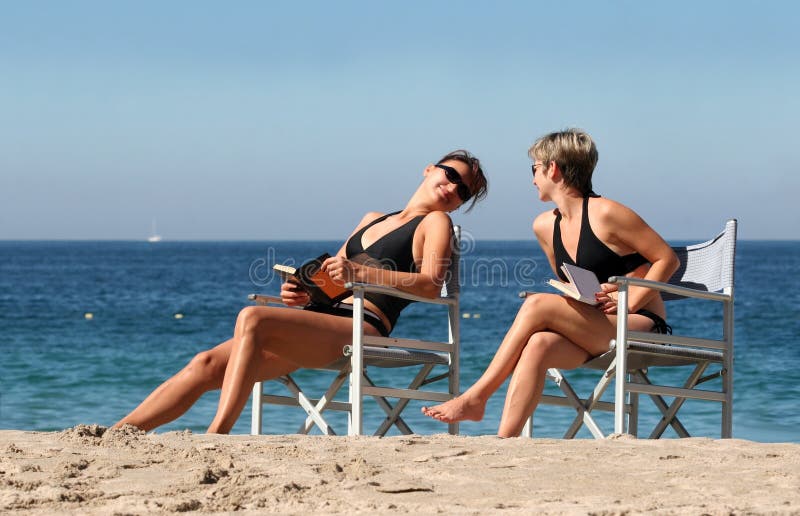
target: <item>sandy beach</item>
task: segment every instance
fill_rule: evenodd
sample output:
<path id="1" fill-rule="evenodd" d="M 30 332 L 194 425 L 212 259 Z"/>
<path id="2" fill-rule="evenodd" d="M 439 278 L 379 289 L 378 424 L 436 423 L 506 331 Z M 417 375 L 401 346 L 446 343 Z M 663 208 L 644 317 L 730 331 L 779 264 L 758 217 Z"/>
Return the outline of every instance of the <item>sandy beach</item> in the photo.
<path id="1" fill-rule="evenodd" d="M 660 513 L 665 514 L 800 513 L 800 444 L 764 444 L 740 440 L 693 439 L 650 441 L 623 436 L 604 440 L 500 439 L 493 437 L 465 437 L 444 435 L 379 438 L 281 435 L 277 436 L 219 436 L 174 432 L 146 434 L 130 427 L 107 432 L 103 427 L 82 425 L 60 432 L 0 431 L 0 512 L 26 514 L 142 514 L 182 512 L 260 514 L 359 513 L 442 513 L 473 514 L 500 513 L 590 514 Z"/>

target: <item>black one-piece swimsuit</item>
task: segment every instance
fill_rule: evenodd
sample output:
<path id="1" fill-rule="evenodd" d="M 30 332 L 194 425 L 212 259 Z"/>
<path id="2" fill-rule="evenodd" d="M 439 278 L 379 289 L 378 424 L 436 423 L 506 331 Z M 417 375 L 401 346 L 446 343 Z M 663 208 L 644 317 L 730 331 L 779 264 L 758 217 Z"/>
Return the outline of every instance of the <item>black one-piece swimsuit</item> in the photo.
<path id="1" fill-rule="evenodd" d="M 561 215 L 558 211 L 554 222 L 553 237 L 553 249 L 557 273 L 562 280 L 568 281 L 561 270 L 562 263 L 574 265 L 593 271 L 601 282 L 606 282 L 610 276 L 622 276 L 636 269 L 648 261 L 637 252 L 621 256 L 612 250 L 597 237 L 592 230 L 589 222 L 588 209 L 589 196 L 584 198 L 579 238 L 575 261 L 571 258 L 563 245 L 560 228 Z M 659 333 L 672 333 L 671 328 L 661 316 L 645 309 L 639 309 L 636 314 L 643 315 L 652 320 L 654 324 L 652 331 Z"/>

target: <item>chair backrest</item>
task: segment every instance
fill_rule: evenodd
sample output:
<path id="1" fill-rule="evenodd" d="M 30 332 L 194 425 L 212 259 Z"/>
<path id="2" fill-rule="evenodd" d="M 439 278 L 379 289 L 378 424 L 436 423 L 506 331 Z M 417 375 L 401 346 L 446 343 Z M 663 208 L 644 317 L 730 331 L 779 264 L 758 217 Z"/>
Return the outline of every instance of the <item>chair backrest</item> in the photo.
<path id="1" fill-rule="evenodd" d="M 727 221 L 724 231 L 709 241 L 692 245 L 673 248 L 680 261 L 680 266 L 670 279 L 669 283 L 680 286 L 711 292 L 722 292 L 733 296 L 735 252 L 737 229 L 737 222 L 735 218 Z M 682 296 L 666 293 L 662 293 L 663 300 L 670 300 L 683 299 Z"/>
<path id="2" fill-rule="evenodd" d="M 451 241 L 451 256 L 446 278 L 441 290 L 441 297 L 456 297 L 460 291 L 459 274 L 461 227 L 458 225 L 453 225 L 453 233 Z"/>

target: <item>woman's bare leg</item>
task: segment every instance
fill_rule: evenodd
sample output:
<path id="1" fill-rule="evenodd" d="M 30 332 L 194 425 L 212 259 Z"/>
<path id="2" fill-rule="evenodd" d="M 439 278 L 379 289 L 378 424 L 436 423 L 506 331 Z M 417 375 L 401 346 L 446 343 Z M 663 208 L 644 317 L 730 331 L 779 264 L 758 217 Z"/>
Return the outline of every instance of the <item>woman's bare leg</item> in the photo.
<path id="1" fill-rule="evenodd" d="M 513 371 L 525 346 L 534 333 L 547 330 L 561 335 L 586 351 L 592 356 L 598 355 L 607 350 L 609 341 L 615 336 L 616 316 L 610 316 L 591 306 L 554 294 L 535 294 L 526 299 L 487 369 L 475 384 L 460 396 L 443 404 L 432 407 L 423 407 L 423 413 L 438 420 L 449 423 L 465 420 L 478 420 L 482 419 L 486 403 L 490 397 Z M 648 319 L 642 316 L 630 316 L 638 318 Z"/>
<path id="2" fill-rule="evenodd" d="M 209 350 L 199 353 L 180 371 L 157 388 L 134 410 L 114 425 L 114 429 L 128 423 L 143 430 L 148 431 L 174 420 L 184 414 L 204 393 L 221 387 L 226 367 L 235 340 L 231 339 Z M 258 375 L 260 379 L 276 378 L 297 369 L 295 365 L 282 360 L 269 353 L 263 353 L 258 365 Z"/>
<path id="3" fill-rule="evenodd" d="M 555 333 L 544 331 L 535 333 L 529 340 L 518 361 L 509 384 L 498 432 L 499 437 L 518 437 L 528 418 L 539 404 L 544 387 L 548 368 L 575 369 L 591 357 L 587 351 Z"/>
<path id="4" fill-rule="evenodd" d="M 208 433 L 228 433 L 235 423 L 244 407 L 255 383 L 260 378 L 256 358 L 265 351 L 278 356 L 295 367 L 321 367 L 342 356 L 342 347 L 352 341 L 352 319 L 299 310 L 252 306 L 242 310 L 238 318 L 230 358 L 225 371 L 217 414 L 208 429 Z M 365 330 L 368 334 L 377 335 L 377 331 L 365 323 Z"/>

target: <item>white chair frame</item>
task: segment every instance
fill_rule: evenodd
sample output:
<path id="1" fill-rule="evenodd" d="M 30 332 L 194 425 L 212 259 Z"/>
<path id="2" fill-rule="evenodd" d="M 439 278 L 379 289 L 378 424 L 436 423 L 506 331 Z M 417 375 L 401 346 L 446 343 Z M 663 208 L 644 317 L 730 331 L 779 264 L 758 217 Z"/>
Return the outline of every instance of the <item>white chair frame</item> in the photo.
<path id="1" fill-rule="evenodd" d="M 310 398 L 289 374 L 276 379 L 288 389 L 292 396 L 277 396 L 264 393 L 262 382 L 257 382 L 253 389 L 251 432 L 254 436 L 262 433 L 263 417 L 262 407 L 266 404 L 300 406 L 307 414 L 297 433 L 308 434 L 315 425 L 325 435 L 337 435 L 334 429 L 322 413 L 328 410 L 348 412 L 348 435 L 363 435 L 364 420 L 363 415 L 364 397 L 373 397 L 386 416 L 373 434 L 383 436 L 394 426 L 403 434 L 414 433 L 400 415 L 411 400 L 443 402 L 459 395 L 459 264 L 460 226 L 454 226 L 453 254 L 441 296 L 433 299 L 413 295 L 394 288 L 360 283 L 351 283 L 345 286 L 353 291 L 353 342 L 343 347 L 343 358 L 321 369 L 335 371 L 336 375 L 324 394 L 316 399 Z M 364 314 L 364 299 L 366 293 L 378 293 L 426 304 L 447 306 L 448 339 L 442 342 L 365 335 L 363 330 Z M 419 367 L 418 371 L 409 385 L 403 388 L 376 385 L 366 372 L 369 367 L 393 368 L 400 367 Z M 251 294 L 249 298 L 259 304 L 282 304 L 280 297 Z M 334 397 L 348 380 L 348 402 L 334 401 Z M 447 391 L 426 390 L 422 388 L 447 379 Z M 458 434 L 458 423 L 448 425 L 449 434 Z M 432 375 L 433 371 L 446 368 L 443 373 Z M 387 398 L 394 398 L 398 400 L 393 406 Z"/>
<path id="2" fill-rule="evenodd" d="M 616 338 L 610 342 L 609 351 L 583 364 L 581 368 L 604 370 L 603 374 L 590 395 L 581 399 L 560 370 L 550 368 L 546 374 L 562 390 L 563 396 L 543 395 L 540 404 L 572 407 L 578 413 L 563 437 L 573 439 L 583 424 L 598 440 L 606 437 L 592 414 L 593 410 L 614 412 L 614 433 L 638 435 L 639 393 L 648 395 L 663 416 L 648 437 L 659 438 L 670 425 L 681 438 L 691 436 L 676 415 L 687 398 L 713 401 L 721 403 L 721 438 L 732 438 L 733 388 L 734 305 L 734 274 L 737 221 L 733 219 L 727 221 L 724 231 L 712 240 L 699 244 L 673 248 L 681 261 L 681 266 L 667 284 L 629 277 L 611 277 L 608 282 L 619 284 L 619 314 Z M 722 339 L 712 339 L 629 331 L 627 325 L 629 286 L 643 286 L 659 291 L 665 300 L 698 299 L 722 303 Z M 650 380 L 647 369 L 662 366 L 682 366 L 693 365 L 694 369 L 681 386 L 654 385 Z M 698 385 L 719 377 L 723 380 L 719 390 L 697 389 Z M 614 381 L 614 402 L 605 402 L 600 399 Z M 532 436 L 533 420 L 532 414 L 523 430 L 523 435 Z M 711 364 L 719 366 L 718 372 L 702 376 Z M 675 398 L 668 405 L 663 396 Z"/>

